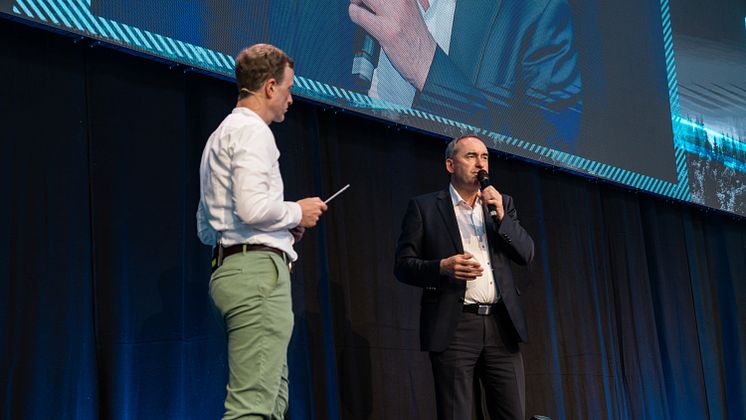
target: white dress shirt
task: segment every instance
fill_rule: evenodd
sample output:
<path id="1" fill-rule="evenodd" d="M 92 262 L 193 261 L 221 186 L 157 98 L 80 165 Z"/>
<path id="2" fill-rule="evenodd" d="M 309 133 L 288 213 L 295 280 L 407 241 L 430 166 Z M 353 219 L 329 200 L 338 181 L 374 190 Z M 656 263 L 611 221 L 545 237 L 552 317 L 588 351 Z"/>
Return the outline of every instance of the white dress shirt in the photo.
<path id="1" fill-rule="evenodd" d="M 411 107 L 416 93 L 416 88 L 403 78 L 390 61 L 385 52 L 381 48 L 378 64 L 373 73 L 369 93 L 370 97 L 382 99 L 395 104 Z M 424 10 L 419 0 L 417 4 L 427 27 L 439 47 L 448 55 L 456 4 L 456 0 L 431 0 L 428 10 Z"/>
<path id="2" fill-rule="evenodd" d="M 484 218 L 484 213 L 481 201 L 478 197 L 473 208 L 459 195 L 453 185 L 449 184 L 449 189 L 464 250 L 472 255 L 480 264 L 483 270 L 483 274 L 474 280 L 466 281 L 465 304 L 491 304 L 497 302 L 498 296 L 493 274 Z"/>
<path id="3" fill-rule="evenodd" d="M 200 167 L 200 178 L 201 196 L 197 213 L 198 235 L 203 243 L 214 246 L 219 239 L 225 247 L 237 244 L 260 244 L 283 250 L 294 262 L 298 257 L 293 248 L 293 238 L 289 230 L 297 226 L 301 219 L 301 209 L 298 203 L 284 201 L 283 184 L 278 161 L 280 155 L 273 134 L 266 123 L 255 113 L 247 108 L 237 107 L 222 122 L 209 138 L 203 152 Z"/>

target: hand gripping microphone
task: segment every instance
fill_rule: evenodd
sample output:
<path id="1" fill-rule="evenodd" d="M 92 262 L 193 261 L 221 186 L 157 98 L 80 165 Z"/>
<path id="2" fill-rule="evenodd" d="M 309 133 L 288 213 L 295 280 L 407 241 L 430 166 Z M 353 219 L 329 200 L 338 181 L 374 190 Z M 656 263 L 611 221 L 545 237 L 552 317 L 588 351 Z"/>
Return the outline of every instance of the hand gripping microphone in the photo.
<path id="1" fill-rule="evenodd" d="M 478 171 L 477 175 L 477 179 L 480 185 L 480 191 L 482 191 L 490 185 L 489 177 L 487 172 L 483 169 Z M 495 220 L 497 220 L 497 207 L 493 204 L 488 204 L 487 206 L 490 216 Z"/>

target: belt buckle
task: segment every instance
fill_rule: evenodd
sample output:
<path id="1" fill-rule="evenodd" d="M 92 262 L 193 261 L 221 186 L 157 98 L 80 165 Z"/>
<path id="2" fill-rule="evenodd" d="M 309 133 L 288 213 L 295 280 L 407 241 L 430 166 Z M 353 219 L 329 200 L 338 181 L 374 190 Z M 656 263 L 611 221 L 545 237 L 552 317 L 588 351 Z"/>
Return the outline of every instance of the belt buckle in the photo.
<path id="1" fill-rule="evenodd" d="M 491 311 L 491 305 L 487 305 L 479 304 L 477 313 L 480 315 L 489 315 Z"/>

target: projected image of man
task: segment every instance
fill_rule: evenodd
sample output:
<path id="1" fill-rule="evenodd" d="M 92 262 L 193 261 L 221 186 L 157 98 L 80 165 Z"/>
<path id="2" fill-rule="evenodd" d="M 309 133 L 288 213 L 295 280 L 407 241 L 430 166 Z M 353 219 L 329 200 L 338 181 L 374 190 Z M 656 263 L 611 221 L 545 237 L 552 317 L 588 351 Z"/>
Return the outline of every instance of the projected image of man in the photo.
<path id="1" fill-rule="evenodd" d="M 293 60 L 275 46 L 258 44 L 241 51 L 236 60 L 236 74 L 239 96 L 236 106 L 209 138 L 203 152 L 200 168 L 201 195 L 197 215 L 198 233 L 200 240 L 214 248 L 213 269 L 209 287 L 210 296 L 221 316 L 227 333 L 229 373 L 224 419 L 254 418 L 282 419 L 287 409 L 288 391 L 286 354 L 293 326 L 290 280 L 290 265 L 299 257 L 292 246 L 301 239 L 306 228 L 314 227 L 326 206 L 318 197 L 305 198 L 295 202 L 284 200 L 282 179 L 279 166 L 279 153 L 269 124 L 283 121 L 288 107 L 292 104 Z"/>
<path id="2" fill-rule="evenodd" d="M 375 68 L 368 94 L 395 104 L 413 108 L 568 152 L 574 152 L 582 105 L 580 74 L 578 70 L 571 11 L 565 0 L 493 1 L 423 0 L 352 0 L 349 9 L 349 18 L 378 41 L 382 49 Z"/>

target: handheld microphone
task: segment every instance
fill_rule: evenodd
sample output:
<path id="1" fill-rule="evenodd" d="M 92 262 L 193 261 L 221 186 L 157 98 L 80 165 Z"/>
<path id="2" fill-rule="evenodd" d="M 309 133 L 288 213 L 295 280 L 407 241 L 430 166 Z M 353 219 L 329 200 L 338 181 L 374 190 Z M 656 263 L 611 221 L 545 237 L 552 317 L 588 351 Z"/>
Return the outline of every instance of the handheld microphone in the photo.
<path id="1" fill-rule="evenodd" d="M 477 175 L 477 179 L 480 185 L 480 191 L 482 191 L 490 185 L 489 177 L 486 170 L 483 169 L 478 171 Z M 495 220 L 497 220 L 497 207 L 493 204 L 488 204 L 487 206 L 490 216 Z"/>
<path id="2" fill-rule="evenodd" d="M 366 89 L 370 87 L 374 70 L 377 64 L 376 62 L 380 48 L 378 41 L 361 28 L 358 28 L 353 39 L 353 47 L 354 55 L 352 68 L 351 72 L 355 83 L 362 88 Z"/>
<path id="3" fill-rule="evenodd" d="M 380 45 L 376 39 L 362 28 L 358 26 L 353 36 L 352 43 L 354 57 L 351 71 L 354 82 L 357 86 L 367 91 L 371 86 L 374 71 L 377 65 L 378 56 L 380 51 Z M 369 7 L 363 3 L 359 6 L 373 13 Z"/>

